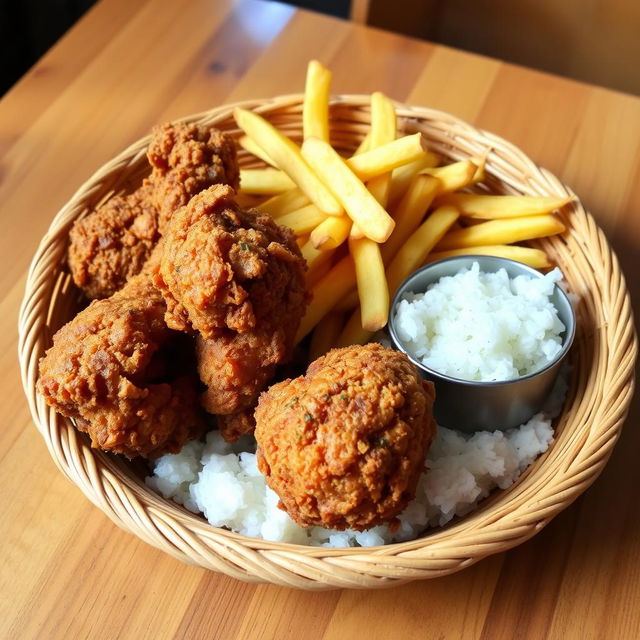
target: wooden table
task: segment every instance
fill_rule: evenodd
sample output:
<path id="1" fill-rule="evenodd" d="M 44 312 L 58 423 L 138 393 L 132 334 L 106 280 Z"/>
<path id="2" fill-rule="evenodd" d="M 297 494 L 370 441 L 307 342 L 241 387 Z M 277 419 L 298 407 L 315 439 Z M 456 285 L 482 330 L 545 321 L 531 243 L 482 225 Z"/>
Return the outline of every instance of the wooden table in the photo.
<path id="1" fill-rule="evenodd" d="M 57 471 L 29 416 L 22 394 L 16 356 L 16 313 L 23 292 L 25 271 L 38 241 L 56 212 L 93 171 L 156 123 L 235 100 L 302 91 L 307 60 L 316 56 L 334 70 L 334 92 L 386 92 L 395 99 L 446 110 L 509 139 L 572 186 L 595 215 L 619 253 L 637 303 L 640 279 L 635 277 L 640 247 L 640 99 L 276 4 L 252 0 L 103 0 L 0 101 L 0 194 L 3 228 L 0 237 L 0 356 L 3 399 L 0 438 L 0 537 L 3 551 L 0 566 L 0 636 L 4 638 L 296 638 L 332 640 L 346 638 L 639 638 L 640 630 L 640 515 L 637 494 L 640 478 L 639 404 L 635 402 L 622 438 L 602 476 L 586 494 L 530 542 L 449 577 L 378 592 L 341 591 L 309 594 L 270 586 L 253 586 L 182 564 L 119 530 Z"/>

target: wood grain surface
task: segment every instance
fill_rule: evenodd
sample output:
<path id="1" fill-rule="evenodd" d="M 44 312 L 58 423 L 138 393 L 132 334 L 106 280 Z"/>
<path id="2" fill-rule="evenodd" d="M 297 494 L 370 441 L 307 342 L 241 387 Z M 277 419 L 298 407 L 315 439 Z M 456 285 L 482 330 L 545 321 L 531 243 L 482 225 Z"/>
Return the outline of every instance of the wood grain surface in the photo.
<path id="1" fill-rule="evenodd" d="M 639 300 L 640 216 L 640 99 L 276 4 L 254 0 L 103 0 L 0 101 L 0 258 L 0 377 L 3 397 L 0 436 L 0 545 L 0 638 L 294 638 L 340 640 L 345 638 L 624 639 L 640 638 L 640 512 L 638 508 L 640 413 L 637 399 L 609 464 L 591 489 L 530 542 L 452 576 L 377 592 L 342 591 L 310 593 L 247 584 L 182 564 L 118 529 L 58 472 L 30 419 L 22 394 L 16 355 L 16 318 L 28 262 L 53 215 L 92 172 L 156 123 L 232 101 L 302 91 L 307 60 L 315 56 L 334 70 L 334 93 L 384 91 L 397 100 L 444 109 L 507 138 L 569 184 L 594 214 L 619 254 L 635 303 Z"/>

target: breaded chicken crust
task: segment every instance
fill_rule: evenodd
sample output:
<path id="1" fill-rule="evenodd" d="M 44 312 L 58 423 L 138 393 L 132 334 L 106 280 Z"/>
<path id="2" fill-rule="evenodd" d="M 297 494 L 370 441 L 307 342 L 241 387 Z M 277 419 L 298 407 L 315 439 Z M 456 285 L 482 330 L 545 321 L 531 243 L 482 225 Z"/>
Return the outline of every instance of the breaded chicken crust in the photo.
<path id="1" fill-rule="evenodd" d="M 304 376 L 276 383 L 261 395 L 255 412 L 258 465 L 268 484 L 279 496 L 281 507 L 299 524 L 306 527 L 315 525 L 341 530 L 347 529 L 362 530 L 393 521 L 414 497 L 418 479 L 423 469 L 428 449 L 435 436 L 436 425 L 432 417 L 432 407 L 435 396 L 433 384 L 422 380 L 416 368 L 405 355 L 377 344 L 335 349 L 312 363 Z"/>
<path id="2" fill-rule="evenodd" d="M 200 379 L 209 388 L 202 398 L 203 406 L 208 413 L 219 415 L 229 415 L 254 405 L 260 393 L 273 376 L 276 366 L 289 358 L 291 350 L 287 342 L 287 336 L 281 332 L 270 329 L 264 332 L 249 331 L 242 333 L 223 331 L 215 338 L 206 340 L 198 336 L 196 340 L 196 355 Z"/>
<path id="3" fill-rule="evenodd" d="M 304 262 L 291 231 L 277 224 L 270 216 L 254 210 L 242 210 L 234 200 L 234 191 L 226 185 L 215 185 L 195 196 L 186 206 L 175 212 L 165 232 L 165 245 L 157 284 L 163 293 L 168 305 L 167 322 L 170 327 L 185 331 L 196 331 L 206 339 L 214 338 L 226 329 L 241 333 L 257 329 L 266 321 L 272 324 L 275 316 L 289 318 L 295 323 L 299 320 L 299 307 L 305 303 Z"/>
<path id="4" fill-rule="evenodd" d="M 129 457 L 156 457 L 164 453 L 179 451 L 184 443 L 201 435 L 203 424 L 197 401 L 197 379 L 187 376 L 171 379 L 170 367 L 163 362 L 161 349 L 166 348 L 176 334 L 167 328 L 164 318 L 166 308 L 162 297 L 152 284 L 147 272 L 132 278 L 123 289 L 110 298 L 93 302 L 54 335 L 52 346 L 40 361 L 38 387 L 48 404 L 61 414 L 74 419 L 79 430 L 88 433 L 94 447 Z"/>
<path id="5" fill-rule="evenodd" d="M 239 176 L 235 145 L 232 138 L 214 128 L 182 123 L 169 123 L 154 128 L 147 156 L 152 167 L 151 174 L 136 191 L 128 195 L 113 197 L 83 218 L 77 220 L 71 230 L 68 260 L 71 273 L 75 283 L 91 299 L 107 298 L 122 288 L 129 278 L 139 273 L 172 213 L 200 191 L 214 184 L 227 183 L 237 187 Z"/>
<path id="6" fill-rule="evenodd" d="M 152 168 L 151 182 L 154 186 L 152 201 L 159 213 L 159 225 L 162 230 L 176 209 L 185 205 L 196 194 L 214 184 L 226 184 L 237 190 L 239 183 L 239 171 L 235 143 L 231 137 L 217 129 L 194 124 L 176 123 L 168 123 L 154 127 L 152 134 L 152 139 L 147 155 Z"/>
<path id="7" fill-rule="evenodd" d="M 208 388 L 202 399 L 204 408 L 212 414 L 227 415 L 247 409 L 255 403 L 259 393 L 272 377 L 276 367 L 291 357 L 296 332 L 306 307 L 305 264 L 293 235 L 289 230 L 276 224 L 270 216 L 252 210 L 244 211 L 233 200 L 234 192 L 229 186 L 215 185 L 195 196 L 186 206 L 175 212 L 166 228 L 163 253 L 156 283 L 167 300 L 167 324 L 174 329 L 197 333 L 197 354 L 200 377 Z M 223 433 L 232 439 L 237 429 L 223 429 Z"/>
<path id="8" fill-rule="evenodd" d="M 70 232 L 70 243 L 68 253 L 68 262 L 74 282 L 92 300 L 111 296 L 122 288 L 129 278 L 139 273 L 159 238 L 157 211 L 150 201 L 153 188 L 146 180 L 142 187 L 130 195 L 113 197 L 91 214 L 76 221 Z"/>

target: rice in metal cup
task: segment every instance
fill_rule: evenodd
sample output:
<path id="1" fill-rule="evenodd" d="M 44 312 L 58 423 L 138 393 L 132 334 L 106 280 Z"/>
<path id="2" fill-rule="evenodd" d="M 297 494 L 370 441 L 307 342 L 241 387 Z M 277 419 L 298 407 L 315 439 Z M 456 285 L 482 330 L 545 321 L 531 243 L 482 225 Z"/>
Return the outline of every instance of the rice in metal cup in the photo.
<path id="1" fill-rule="evenodd" d="M 562 348 L 551 363 L 536 371 L 514 379 L 502 381 L 472 381 L 450 377 L 428 367 L 410 353 L 397 334 L 395 318 L 398 304 L 406 293 L 424 293 L 430 285 L 439 281 L 442 277 L 454 275 L 478 262 L 481 272 L 492 273 L 504 268 L 510 278 L 522 275 L 541 279 L 544 274 L 524 264 L 509 259 L 490 256 L 471 255 L 444 259 L 425 266 L 415 272 L 401 284 L 392 302 L 389 318 L 389 332 L 395 347 L 406 354 L 418 368 L 424 378 L 432 381 L 437 389 L 433 415 L 439 425 L 467 432 L 486 430 L 505 430 L 516 427 L 526 422 L 541 409 L 552 389 L 558 375 L 560 367 L 570 348 L 575 335 L 575 314 L 571 304 L 564 291 L 556 284 L 551 300 L 565 329 L 562 335 Z"/>

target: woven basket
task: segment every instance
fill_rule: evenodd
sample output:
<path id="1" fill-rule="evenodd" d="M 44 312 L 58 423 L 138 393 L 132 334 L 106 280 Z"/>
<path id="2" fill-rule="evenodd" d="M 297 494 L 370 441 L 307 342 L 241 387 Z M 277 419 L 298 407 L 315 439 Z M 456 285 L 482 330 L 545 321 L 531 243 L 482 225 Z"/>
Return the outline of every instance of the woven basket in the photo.
<path id="1" fill-rule="evenodd" d="M 512 548 L 534 535 L 593 482 L 606 462 L 617 439 L 632 396 L 637 345 L 628 293 L 617 259 L 594 220 L 577 201 L 562 214 L 569 230 L 564 234 L 538 243 L 562 269 L 570 287 L 582 298 L 577 314 L 577 334 L 572 353 L 573 375 L 565 410 L 557 422 L 555 442 L 509 490 L 497 492 L 473 513 L 443 529 L 430 531 L 415 541 L 365 549 L 328 549 L 266 542 L 210 526 L 206 521 L 149 490 L 143 482 L 146 467 L 90 448 L 89 438 L 77 432 L 70 421 L 55 414 L 36 392 L 37 366 L 55 331 L 73 316 L 78 304 L 78 291 L 72 286 L 64 259 L 70 224 L 112 194 L 133 189 L 149 170 L 145 155 L 149 137 L 134 144 L 102 168 L 81 187 L 53 221 L 31 264 L 19 320 L 19 352 L 23 383 L 33 418 L 59 468 L 116 524 L 176 558 L 247 581 L 266 582 L 306 589 L 351 588 L 379 588 L 456 572 L 488 555 Z M 571 190 L 503 139 L 475 128 L 450 115 L 429 109 L 397 105 L 400 127 L 405 133 L 422 131 L 433 150 L 452 161 L 488 153 L 486 183 L 479 188 L 497 192 L 567 196 Z M 354 149 L 369 129 L 369 96 L 339 96 L 332 101 L 331 114 L 333 143 L 337 148 Z M 243 103 L 244 108 L 254 109 L 291 137 L 301 140 L 301 95 Z M 233 105 L 187 117 L 185 121 L 211 124 L 240 136 L 232 116 Z M 243 150 L 239 159 L 244 168 L 261 164 Z"/>

